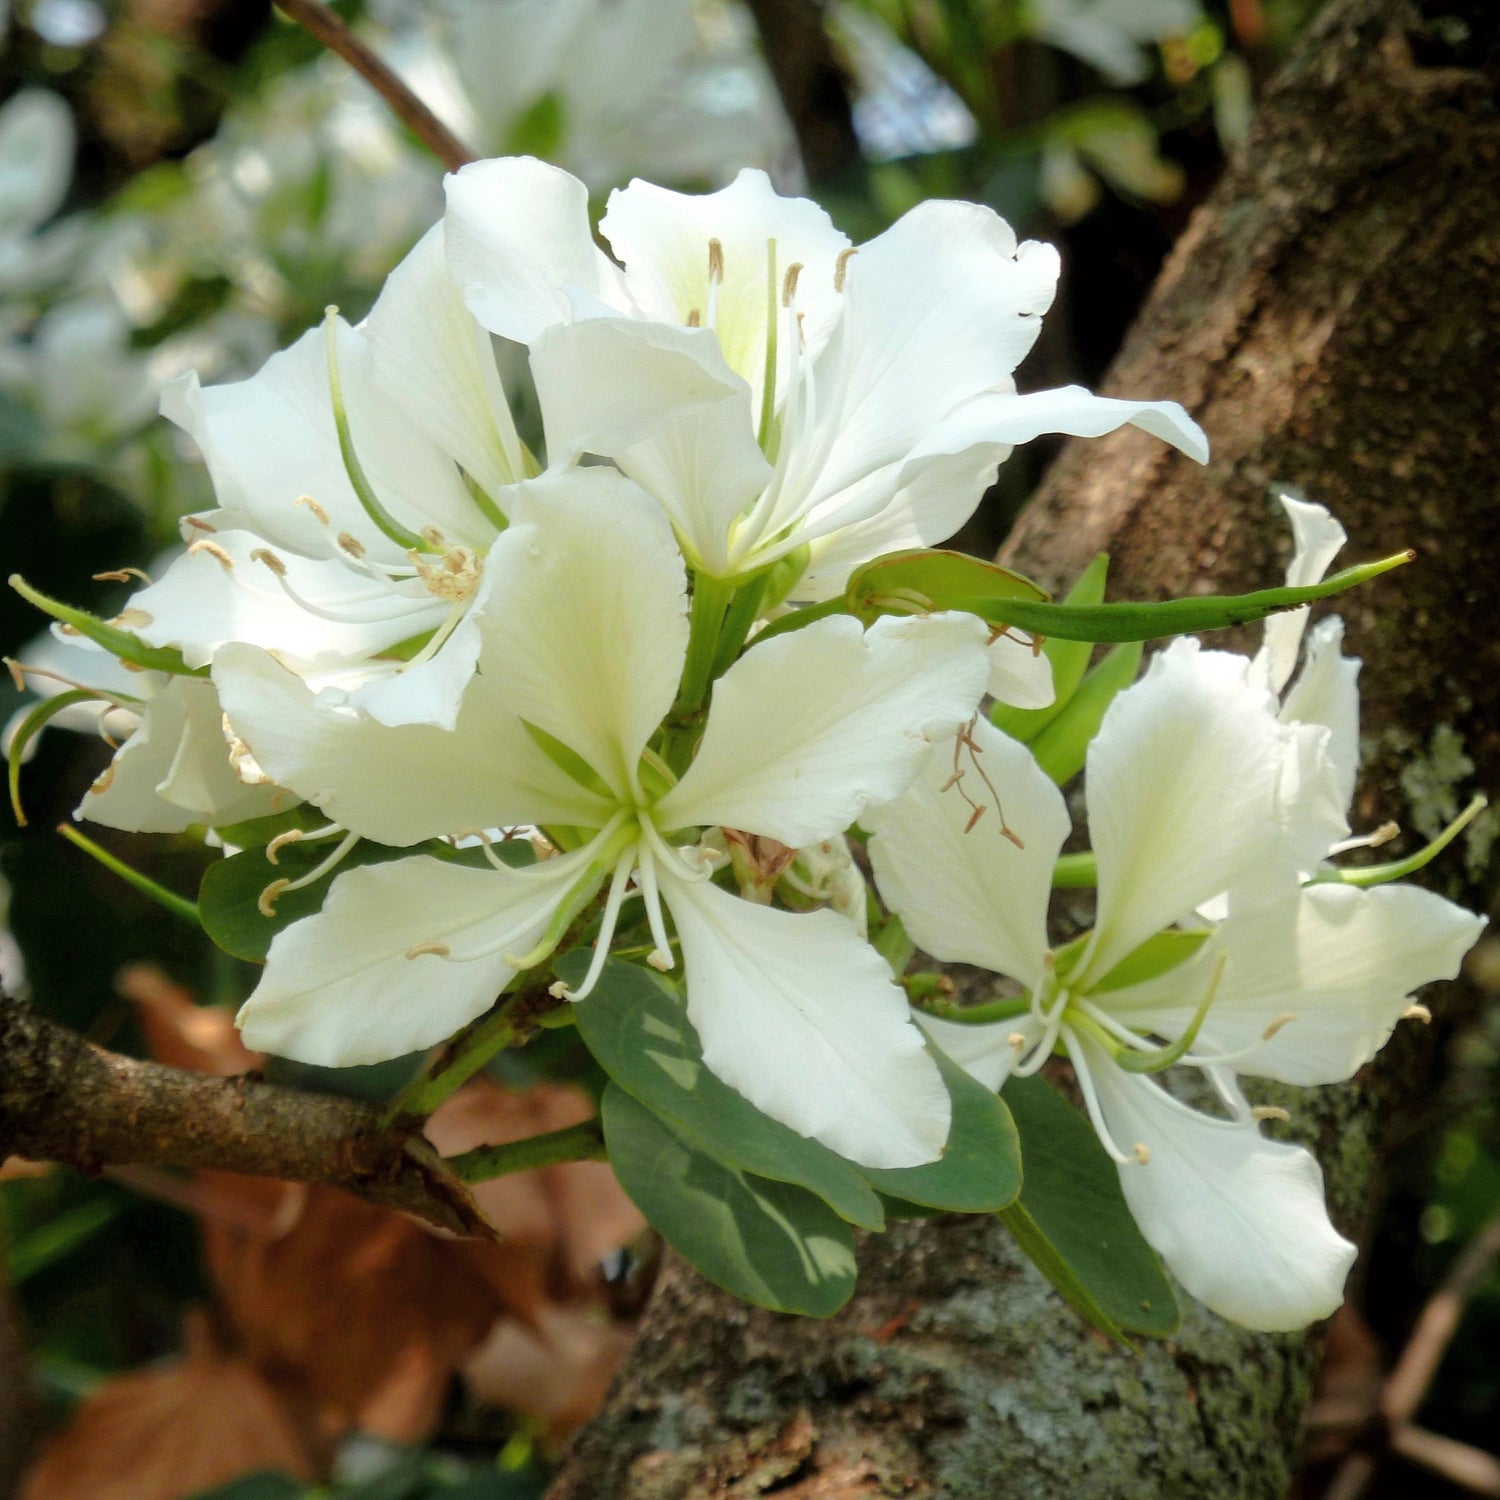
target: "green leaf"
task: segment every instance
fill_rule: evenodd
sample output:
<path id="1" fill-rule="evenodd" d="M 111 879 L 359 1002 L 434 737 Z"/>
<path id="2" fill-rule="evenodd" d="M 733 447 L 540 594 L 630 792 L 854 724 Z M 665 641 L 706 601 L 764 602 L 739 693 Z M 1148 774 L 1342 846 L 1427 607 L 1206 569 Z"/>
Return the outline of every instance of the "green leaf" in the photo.
<path id="1" fill-rule="evenodd" d="M 1041 769 L 1059 785 L 1064 785 L 1083 768 L 1089 744 L 1098 731 L 1104 715 L 1115 696 L 1135 681 L 1143 650 L 1142 643 L 1132 642 L 1113 647 L 1087 675 L 1062 712 L 1037 734 L 1029 746 Z"/>
<path id="2" fill-rule="evenodd" d="M 209 866 L 200 884 L 198 910 L 204 931 L 221 948 L 235 957 L 263 963 L 274 935 L 293 922 L 320 911 L 332 878 L 347 869 L 419 855 L 481 868 L 485 862 L 480 849 L 458 851 L 439 840 L 405 849 L 361 841 L 330 874 L 303 889 L 282 892 L 274 901 L 274 915 L 267 918 L 257 904 L 265 888 L 277 879 L 296 880 L 310 873 L 335 848 L 332 840 L 293 844 L 281 847 L 276 865 L 268 860 L 264 848 L 253 848 Z M 505 841 L 492 846 L 505 863 L 522 866 L 535 858 L 529 845 L 519 841 Z"/>
<path id="3" fill-rule="evenodd" d="M 109 1194 L 100 1194 L 69 1208 L 32 1230 L 7 1249 L 4 1259 L 9 1281 L 18 1285 L 75 1252 L 118 1218 L 128 1205 L 125 1199 Z"/>
<path id="4" fill-rule="evenodd" d="M 1105 1154 L 1086 1119 L 1041 1078 L 1010 1078 L 1003 1089 L 1020 1135 L 1025 1176 L 1019 1200 L 1000 1216 L 1023 1250 L 1071 1307 L 1105 1334 L 1128 1347 L 1127 1331 L 1158 1337 L 1170 1335 L 1181 1321 L 1176 1299 L 1157 1258 L 1136 1227 L 1120 1187 L 1117 1168 Z"/>
<path id="5" fill-rule="evenodd" d="M 602 1113 L 611 1164 L 624 1190 L 661 1236 L 711 1281 L 743 1299 L 775 1311 L 827 1316 L 838 1310 L 851 1296 L 857 1278 L 851 1228 L 820 1198 L 798 1187 L 750 1175 L 707 1154 L 613 1081 L 604 1094 Z"/>
<path id="6" fill-rule="evenodd" d="M 1042 650 L 1051 662 L 1055 695 L 1054 702 L 1044 709 L 1021 709 L 997 703 L 991 713 L 991 722 L 1003 732 L 1023 743 L 1028 743 L 1065 708 L 1086 674 L 1094 647 L 1093 643 L 1050 637 L 1044 640 Z M 1098 604 L 1104 600 L 1109 558 L 1102 552 L 1096 556 L 1081 575 L 1063 602 L 1073 606 Z"/>
<path id="7" fill-rule="evenodd" d="M 1208 929 L 1182 930 L 1171 929 L 1162 932 L 1145 941 L 1122 960 L 1091 988 L 1095 992 L 1121 989 L 1160 976 L 1184 962 L 1199 950 L 1209 935 Z"/>
<path id="8" fill-rule="evenodd" d="M 241 1477 L 209 1491 L 199 1492 L 192 1500 L 301 1500 L 309 1493 L 299 1482 L 287 1475 L 272 1471 L 263 1471 Z"/>
<path id="9" fill-rule="evenodd" d="M 561 97 L 555 90 L 541 95 L 512 122 L 505 155 L 533 155 L 545 160 L 555 158 L 566 129 L 565 108 Z"/>
<path id="10" fill-rule="evenodd" d="M 63 604 L 31 586 L 18 574 L 12 574 L 8 580 L 11 587 L 30 603 L 54 619 L 70 627 L 121 660 L 144 669 L 155 670 L 177 675 L 209 677 L 209 667 L 188 668 L 179 650 L 168 647 L 152 647 L 133 633 L 82 610 Z"/>
<path id="11" fill-rule="evenodd" d="M 953 1123 L 943 1156 L 936 1162 L 906 1169 L 859 1169 L 880 1193 L 928 1208 L 960 1212 L 990 1212 L 1014 1202 L 1021 1184 L 1020 1150 L 1016 1130 L 1004 1101 L 980 1084 L 937 1048 L 929 1048 L 943 1075 L 953 1103 Z"/>
<path id="12" fill-rule="evenodd" d="M 807 1188 L 828 1202 L 843 1218 L 871 1230 L 885 1227 L 880 1201 L 856 1168 L 831 1150 L 770 1118 L 705 1068 L 698 1036 L 688 1020 L 683 1002 L 661 980 L 637 967 L 611 959 L 592 993 L 571 1010 L 586 1045 L 615 1083 L 719 1160 L 762 1177 Z M 579 950 L 559 962 L 556 972 L 570 984 L 580 983 L 590 955 Z"/>
<path id="13" fill-rule="evenodd" d="M 943 550 L 921 550 L 890 554 L 854 570 L 845 589 L 846 610 L 869 624 L 882 613 L 908 614 L 953 609 L 984 613 L 974 605 L 1014 600 L 1036 604 L 1050 601 L 1051 596 L 1032 581 L 1011 570 L 959 552 Z"/>

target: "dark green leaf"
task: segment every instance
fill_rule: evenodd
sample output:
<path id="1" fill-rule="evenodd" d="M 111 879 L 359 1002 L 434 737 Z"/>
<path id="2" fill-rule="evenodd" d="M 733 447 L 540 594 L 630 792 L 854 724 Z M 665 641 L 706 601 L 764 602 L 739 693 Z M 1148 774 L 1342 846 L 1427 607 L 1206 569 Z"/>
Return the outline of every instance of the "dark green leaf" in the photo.
<path id="1" fill-rule="evenodd" d="M 883 1194 L 929 1208 L 961 1212 L 992 1212 L 1015 1200 L 1021 1181 L 1020 1152 L 1016 1131 L 1005 1104 L 938 1049 L 931 1049 L 953 1101 L 953 1123 L 945 1153 L 937 1162 L 905 1169 L 860 1169 L 869 1182 Z"/>
<path id="2" fill-rule="evenodd" d="M 1074 1310 L 1115 1340 L 1126 1344 L 1125 1331 L 1164 1337 L 1178 1328 L 1179 1313 L 1175 1297 L 1156 1256 L 1139 1232 L 1121 1191 L 1117 1169 L 1104 1152 L 1087 1120 L 1041 1078 L 1012 1079 L 1003 1088 L 1020 1135 L 1025 1177 L 1019 1201 L 1000 1215 L 1022 1248 Z"/>
<path id="3" fill-rule="evenodd" d="M 661 980 L 632 965 L 610 959 L 593 993 L 572 1008 L 581 1035 L 602 1067 L 617 1084 L 721 1161 L 776 1181 L 800 1185 L 819 1195 L 848 1221 L 874 1230 L 885 1224 L 878 1199 L 855 1167 L 822 1145 L 769 1118 L 704 1067 L 699 1039 L 687 1018 L 684 1004 Z M 570 983 L 579 983 L 590 955 L 581 951 L 567 956 L 557 967 L 559 975 Z"/>
<path id="4" fill-rule="evenodd" d="M 1030 747 L 1041 769 L 1059 785 L 1065 784 L 1083 768 L 1089 744 L 1098 731 L 1104 715 L 1115 696 L 1135 681 L 1143 650 L 1141 643 L 1133 642 L 1113 647 L 1087 675 L 1062 712 L 1035 736 Z"/>
<path id="5" fill-rule="evenodd" d="M 301 1500 L 307 1492 L 302 1484 L 287 1475 L 268 1471 L 242 1477 L 209 1491 L 200 1492 L 193 1500 Z"/>
<path id="6" fill-rule="evenodd" d="M 740 1298 L 776 1311 L 826 1316 L 838 1310 L 854 1291 L 856 1272 L 851 1229 L 822 1199 L 798 1187 L 750 1175 L 705 1153 L 613 1082 L 604 1094 L 602 1113 L 611 1163 L 624 1189 L 658 1233 L 706 1277 Z"/>

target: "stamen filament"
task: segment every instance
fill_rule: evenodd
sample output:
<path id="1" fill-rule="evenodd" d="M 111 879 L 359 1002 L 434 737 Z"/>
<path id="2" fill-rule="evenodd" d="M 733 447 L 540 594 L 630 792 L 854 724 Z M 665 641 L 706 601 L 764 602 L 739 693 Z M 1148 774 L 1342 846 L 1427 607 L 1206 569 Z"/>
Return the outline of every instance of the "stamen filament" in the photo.
<path id="1" fill-rule="evenodd" d="M 616 862 L 589 967 L 581 984 L 574 990 L 563 987 L 559 992 L 562 998 L 575 1001 L 586 998 L 596 984 L 609 955 L 627 883 L 636 861 L 639 846 L 631 843 L 621 852 Z"/>
<path id="2" fill-rule="evenodd" d="M 1106 1122 L 1090 1070 L 1077 1039 L 1070 1028 L 1064 1026 L 1062 1030 L 1062 1038 L 1067 1049 L 1090 1120 L 1107 1154 L 1119 1165 L 1129 1165 L 1140 1161 L 1136 1156 L 1123 1152 L 1115 1141 Z"/>

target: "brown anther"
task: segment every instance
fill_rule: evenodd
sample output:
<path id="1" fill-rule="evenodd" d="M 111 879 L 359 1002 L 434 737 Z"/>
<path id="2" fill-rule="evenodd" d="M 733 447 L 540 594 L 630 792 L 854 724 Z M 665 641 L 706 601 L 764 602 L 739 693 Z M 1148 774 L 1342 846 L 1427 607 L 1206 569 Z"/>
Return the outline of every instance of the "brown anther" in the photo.
<path id="1" fill-rule="evenodd" d="M 304 494 L 295 500 L 294 505 L 308 509 L 321 524 L 326 525 L 330 524 L 330 518 L 325 508 L 311 496 Z"/>
<path id="2" fill-rule="evenodd" d="M 722 243 L 718 238 L 710 238 L 708 242 L 708 277 L 711 282 L 716 281 L 722 283 L 724 276 L 724 255 Z"/>
<path id="3" fill-rule="evenodd" d="M 701 315 L 699 309 L 694 308 L 689 311 L 686 320 L 686 327 L 695 329 L 701 327 Z"/>
<path id="4" fill-rule="evenodd" d="M 346 531 L 339 533 L 336 539 L 338 546 L 349 555 L 356 559 L 362 559 L 366 554 L 366 549 L 363 543 Z"/>
<path id="5" fill-rule="evenodd" d="M 430 525 L 422 528 L 420 535 L 433 547 L 442 551 L 446 551 L 448 546 L 446 539 L 436 526 Z"/>
<path id="6" fill-rule="evenodd" d="M 1401 829 L 1398 823 L 1394 821 L 1387 821 L 1381 825 L 1368 836 L 1367 847 L 1372 848 L 1377 848 L 1399 837 Z"/>
<path id="7" fill-rule="evenodd" d="M 269 883 L 261 892 L 257 900 L 257 908 L 264 917 L 271 920 L 275 915 L 275 905 L 280 896 L 291 886 L 292 881 L 282 878 Z"/>
<path id="8" fill-rule="evenodd" d="M 1017 1031 L 1009 1034 L 1006 1039 L 1007 1045 L 1013 1049 L 1018 1051 L 1025 1047 L 1027 1043 L 1027 1037 L 1022 1033 Z"/>
<path id="9" fill-rule="evenodd" d="M 1262 1105 L 1253 1107 L 1251 1111 L 1251 1118 L 1257 1121 L 1263 1121 L 1274 1120 L 1282 1122 L 1290 1122 L 1291 1116 L 1287 1110 L 1277 1106 Z"/>
<path id="10" fill-rule="evenodd" d="M 279 834 L 269 841 L 265 849 L 266 858 L 274 865 L 279 864 L 279 853 L 281 849 L 292 843 L 300 841 L 304 836 L 303 830 L 293 829 Z"/>
<path id="11" fill-rule="evenodd" d="M 447 957 L 450 952 L 449 946 L 440 942 L 422 942 L 412 945 L 406 952 L 406 959 L 413 959 L 425 955 Z"/>
<path id="12" fill-rule="evenodd" d="M 77 627 L 69 623 L 62 622 L 55 625 L 54 628 L 57 633 L 64 636 L 73 637 L 81 637 L 82 633 Z"/>
<path id="13" fill-rule="evenodd" d="M 1132 1155 L 1137 1163 L 1144 1165 L 1148 1164 L 1151 1158 L 1150 1148 L 1144 1143 L 1137 1141 L 1132 1148 Z"/>
<path id="14" fill-rule="evenodd" d="M 848 247 L 841 251 L 836 261 L 833 284 L 835 292 L 842 292 L 846 278 L 848 265 L 851 258 L 858 253 L 857 247 Z"/>
<path id="15" fill-rule="evenodd" d="M 154 622 L 153 617 L 147 612 L 138 608 L 130 607 L 120 612 L 111 623 L 129 629 L 138 629 L 148 627 Z"/>
<path id="16" fill-rule="evenodd" d="M 1282 1029 L 1288 1024 L 1298 1019 L 1295 1013 L 1285 1013 L 1275 1017 L 1263 1032 L 1263 1041 L 1269 1041 Z"/>
<path id="17" fill-rule="evenodd" d="M 1428 1007 L 1419 1003 L 1413 1003 L 1402 1012 L 1401 1019 L 1415 1020 L 1429 1025 L 1432 1020 L 1432 1013 Z"/>
<path id="18" fill-rule="evenodd" d="M 9 672 L 16 689 L 23 692 L 27 689 L 24 674 L 25 670 L 18 660 L 6 656 L 3 660 Z"/>
<path id="19" fill-rule="evenodd" d="M 966 823 L 964 830 L 965 834 L 971 832 L 980 821 L 987 809 L 986 804 L 976 804 Z"/>
<path id="20" fill-rule="evenodd" d="M 207 521 L 195 516 L 186 516 L 183 523 L 192 528 L 208 534 L 216 534 L 216 528 Z"/>
<path id="21" fill-rule="evenodd" d="M 103 581 L 125 583 L 135 579 L 148 585 L 152 583 L 150 576 L 141 569 L 134 567 L 123 567 L 118 569 L 105 571 L 92 575 L 95 581 Z"/>
<path id="22" fill-rule="evenodd" d="M 264 548 L 256 548 L 250 554 L 251 559 L 263 564 L 279 577 L 285 577 L 287 570 L 285 564 L 277 555 Z"/>
<path id="23" fill-rule="evenodd" d="M 783 280 L 781 301 L 783 307 L 791 307 L 796 291 L 798 280 L 804 264 L 798 262 L 794 262 L 787 267 Z"/>
<path id="24" fill-rule="evenodd" d="M 143 673 L 149 669 L 140 664 L 123 659 L 119 659 L 121 667 L 128 672 L 137 673 Z"/>
<path id="25" fill-rule="evenodd" d="M 93 794 L 99 795 L 107 791 L 115 778 L 116 766 L 113 760 L 93 782 L 90 789 Z"/>
<path id="26" fill-rule="evenodd" d="M 668 972 L 675 966 L 671 954 L 659 949 L 654 949 L 647 957 L 647 964 L 658 972 Z"/>
<path id="27" fill-rule="evenodd" d="M 232 571 L 234 566 L 233 559 L 221 545 L 212 541 L 201 539 L 190 544 L 187 549 L 188 555 L 194 555 L 200 552 L 205 552 L 214 557 L 227 572 Z"/>

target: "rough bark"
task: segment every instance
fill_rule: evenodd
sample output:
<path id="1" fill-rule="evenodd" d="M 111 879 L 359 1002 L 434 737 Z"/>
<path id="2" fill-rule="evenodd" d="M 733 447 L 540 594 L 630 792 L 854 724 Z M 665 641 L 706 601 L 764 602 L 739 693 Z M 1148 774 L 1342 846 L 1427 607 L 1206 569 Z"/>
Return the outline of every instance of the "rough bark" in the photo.
<path id="1" fill-rule="evenodd" d="M 1234 590 L 1274 580 L 1285 562 L 1287 531 L 1268 488 L 1287 483 L 1330 505 L 1351 531 L 1351 559 L 1416 547 L 1420 561 L 1343 605 L 1353 651 L 1363 656 L 1368 763 L 1355 814 L 1364 827 L 1390 816 L 1428 836 L 1469 792 L 1475 764 L 1492 768 L 1500 721 L 1500 676 L 1492 594 L 1500 568 L 1500 448 L 1495 397 L 1500 348 L 1500 117 L 1496 106 L 1500 13 L 1485 0 L 1335 0 L 1268 93 L 1245 155 L 1189 226 L 1107 382 L 1113 394 L 1178 397 L 1204 422 L 1217 454 L 1206 473 L 1136 432 L 1067 449 L 1020 525 L 1007 556 L 1047 582 L 1067 583 L 1097 550 L 1113 553 L 1117 594 L 1148 599 L 1196 588 Z M 576 1441 L 551 1492 L 552 1500 L 679 1500 L 771 1494 L 801 1500 L 912 1496 L 1260 1500 L 1285 1493 L 1318 1339 L 1250 1335 L 1189 1306 L 1180 1337 L 1121 1355 L 1067 1315 L 992 1221 L 902 1226 L 863 1245 L 861 1288 L 847 1311 L 824 1324 L 781 1318 L 738 1305 L 678 1265 L 670 1265 L 603 1413 Z M 1356 1084 L 1286 1098 L 1325 1165 L 1335 1221 L 1356 1233 L 1369 1198 L 1379 1118 L 1421 1079 L 1432 1049 L 1406 1034 Z M 1446 892 L 1484 908 L 1493 889 L 1491 814 L 1432 876 Z"/>
<path id="2" fill-rule="evenodd" d="M 28 1007 L 0 997 L 0 1156 L 64 1162 L 92 1172 L 111 1165 L 144 1164 L 186 1169 L 211 1168 L 338 1187 L 366 1200 L 415 1215 L 453 1233 L 492 1235 L 469 1193 L 424 1140 L 405 1129 L 382 1127 L 377 1110 L 352 1100 L 292 1091 L 247 1077 L 217 1078 L 125 1057 L 91 1045 Z"/>

